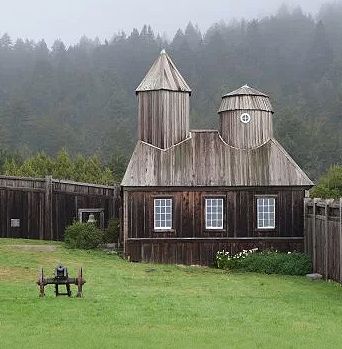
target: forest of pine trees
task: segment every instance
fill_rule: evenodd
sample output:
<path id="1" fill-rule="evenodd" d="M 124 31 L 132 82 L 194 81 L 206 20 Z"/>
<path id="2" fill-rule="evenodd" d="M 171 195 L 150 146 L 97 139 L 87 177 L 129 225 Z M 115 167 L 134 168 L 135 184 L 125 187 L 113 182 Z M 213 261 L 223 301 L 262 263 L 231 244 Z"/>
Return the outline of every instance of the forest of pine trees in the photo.
<path id="1" fill-rule="evenodd" d="M 108 41 L 102 42 L 82 37 L 77 44 L 67 48 L 61 40 L 56 40 L 50 50 L 44 40 L 37 42 L 21 39 L 13 40 L 6 34 L 0 34 L 0 164 L 2 168 L 16 157 L 24 159 L 42 151 L 54 157 L 63 147 L 74 156 L 81 154 L 87 156 L 95 154 L 106 164 L 114 164 L 122 169 L 136 142 L 137 116 L 136 112 L 135 89 L 162 48 L 166 49 L 193 90 L 191 101 L 191 128 L 217 128 L 218 120 L 217 111 L 222 95 L 247 83 L 269 94 L 276 112 L 274 116 L 276 136 L 298 163 L 314 180 L 331 165 L 342 163 L 342 4 L 326 4 L 315 18 L 304 13 L 298 8 L 290 10 L 283 5 L 277 14 L 257 20 L 215 24 L 204 33 L 190 23 L 185 30 L 179 30 L 169 43 L 155 34 L 149 26 L 144 26 L 141 31 L 134 29 L 130 34 L 120 33 Z M 7 28 L 0 28 L 3 33 Z"/>

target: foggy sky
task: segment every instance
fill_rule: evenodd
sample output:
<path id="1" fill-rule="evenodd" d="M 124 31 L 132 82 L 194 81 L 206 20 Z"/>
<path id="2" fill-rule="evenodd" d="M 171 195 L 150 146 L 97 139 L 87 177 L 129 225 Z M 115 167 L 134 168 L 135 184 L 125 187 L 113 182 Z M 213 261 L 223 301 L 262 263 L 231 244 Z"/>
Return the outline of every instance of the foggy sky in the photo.
<path id="1" fill-rule="evenodd" d="M 189 21 L 198 25 L 203 32 L 212 24 L 221 20 L 229 21 L 234 18 L 238 19 L 242 17 L 250 19 L 275 13 L 282 3 L 286 3 L 293 7 L 299 4 L 304 11 L 315 14 L 326 0 L 119 0 L 0 0 L 0 36 L 6 31 L 14 40 L 18 37 L 27 38 L 36 40 L 45 39 L 50 46 L 56 38 L 63 40 L 67 45 L 77 42 L 83 34 L 91 38 L 109 39 L 117 32 L 123 30 L 129 34 L 134 27 L 140 29 L 145 24 L 151 24 L 154 31 L 172 38 L 177 28 L 184 28 Z"/>

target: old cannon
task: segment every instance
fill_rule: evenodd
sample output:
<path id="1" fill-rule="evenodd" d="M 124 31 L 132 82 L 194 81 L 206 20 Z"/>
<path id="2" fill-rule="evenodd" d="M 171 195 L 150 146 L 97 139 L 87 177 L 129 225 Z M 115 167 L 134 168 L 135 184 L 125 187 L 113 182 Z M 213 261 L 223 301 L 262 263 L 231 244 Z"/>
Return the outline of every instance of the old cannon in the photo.
<path id="1" fill-rule="evenodd" d="M 55 267 L 55 273 L 54 277 L 48 278 L 45 277 L 43 268 L 41 269 L 41 273 L 37 282 L 40 290 L 40 297 L 45 296 L 44 287 L 47 285 L 55 285 L 55 296 L 64 295 L 71 296 L 71 290 L 70 285 L 76 285 L 78 288 L 77 297 L 82 297 L 82 292 L 83 286 L 86 282 L 83 277 L 83 272 L 81 267 L 76 278 L 71 278 L 69 277 L 67 268 L 60 264 Z M 59 292 L 59 285 L 65 285 L 66 289 L 66 293 Z"/>

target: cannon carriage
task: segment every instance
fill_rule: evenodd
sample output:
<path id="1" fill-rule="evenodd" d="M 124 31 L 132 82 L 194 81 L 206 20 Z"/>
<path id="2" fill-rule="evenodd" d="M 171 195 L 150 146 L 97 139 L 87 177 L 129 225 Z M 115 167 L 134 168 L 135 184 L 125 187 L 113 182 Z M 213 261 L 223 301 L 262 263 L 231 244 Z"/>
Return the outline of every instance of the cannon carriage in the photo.
<path id="1" fill-rule="evenodd" d="M 78 272 L 78 277 L 74 278 L 69 277 L 68 270 L 64 265 L 58 264 L 55 269 L 54 277 L 48 278 L 45 277 L 43 268 L 42 268 L 37 284 L 39 287 L 39 292 L 40 297 L 45 296 L 45 292 L 44 288 L 48 285 L 55 285 L 55 296 L 66 295 L 71 298 L 71 289 L 70 285 L 77 285 L 77 297 L 82 297 L 83 287 L 86 281 L 83 277 L 83 271 L 81 267 Z M 59 292 L 59 286 L 64 284 L 66 288 L 66 292 Z"/>

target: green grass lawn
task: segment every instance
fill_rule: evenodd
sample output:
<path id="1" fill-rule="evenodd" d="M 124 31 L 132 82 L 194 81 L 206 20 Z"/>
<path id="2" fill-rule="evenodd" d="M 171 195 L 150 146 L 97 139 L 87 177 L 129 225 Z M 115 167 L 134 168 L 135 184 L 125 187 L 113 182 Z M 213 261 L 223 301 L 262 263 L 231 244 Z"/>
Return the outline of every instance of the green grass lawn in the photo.
<path id="1" fill-rule="evenodd" d="M 339 285 L 322 281 L 312 282 L 303 277 L 290 277 L 232 273 L 206 268 L 128 263 L 115 256 L 104 253 L 68 250 L 58 243 L 52 244 L 33 241 L 0 239 L 0 348 L 324 348 L 342 348 L 342 289 Z M 69 274 L 75 275 L 79 266 L 83 265 L 86 281 L 83 298 L 54 297 L 52 285 L 47 290 L 45 298 L 38 298 L 38 289 L 35 284 L 40 266 L 44 266 L 47 274 L 52 274 L 57 262 L 61 262 L 69 267 Z"/>

